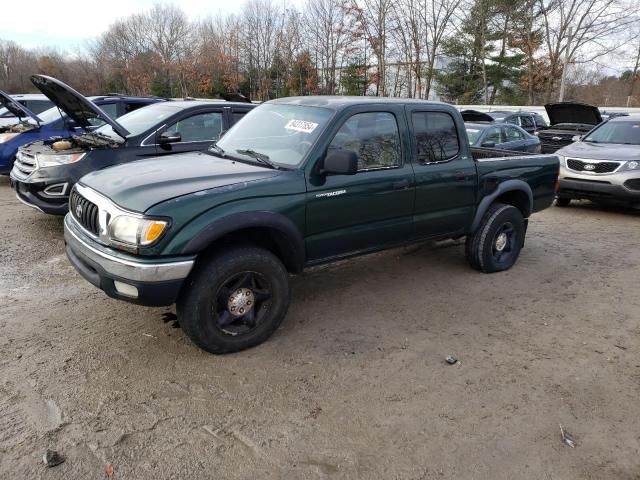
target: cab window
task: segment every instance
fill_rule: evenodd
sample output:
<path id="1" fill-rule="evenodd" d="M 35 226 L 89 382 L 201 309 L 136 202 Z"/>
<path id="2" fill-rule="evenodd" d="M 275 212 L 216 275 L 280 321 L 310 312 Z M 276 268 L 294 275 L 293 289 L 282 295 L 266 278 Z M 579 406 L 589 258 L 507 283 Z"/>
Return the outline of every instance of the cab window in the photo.
<path id="1" fill-rule="evenodd" d="M 176 132 L 180 133 L 182 142 L 214 141 L 218 139 L 223 129 L 222 112 L 208 112 L 193 115 L 189 117 L 180 120 L 171 125 L 166 128 L 166 132 Z"/>
<path id="2" fill-rule="evenodd" d="M 344 123 L 333 139 L 329 147 L 329 151 L 338 149 L 354 151 L 358 160 L 358 171 L 365 171 L 383 168 L 397 167 L 401 165 L 400 137 L 395 116 L 387 112 L 368 112 L 353 115 Z"/>
<path id="3" fill-rule="evenodd" d="M 416 147 L 416 154 L 418 162 L 424 164 L 446 161 L 451 159 L 459 153 L 459 144 L 456 126 L 453 117 L 447 113 L 443 112 L 413 112 L 411 117 L 413 126 L 413 131 Z"/>

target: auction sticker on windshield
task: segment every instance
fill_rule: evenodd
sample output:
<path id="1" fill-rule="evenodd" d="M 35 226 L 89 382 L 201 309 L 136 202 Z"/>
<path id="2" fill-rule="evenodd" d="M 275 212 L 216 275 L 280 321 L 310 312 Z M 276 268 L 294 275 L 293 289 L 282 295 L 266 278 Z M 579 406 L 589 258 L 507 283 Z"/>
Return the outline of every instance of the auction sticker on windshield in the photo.
<path id="1" fill-rule="evenodd" d="M 319 124 L 307 121 L 291 119 L 285 126 L 285 129 L 303 132 L 304 133 L 312 133 Z"/>

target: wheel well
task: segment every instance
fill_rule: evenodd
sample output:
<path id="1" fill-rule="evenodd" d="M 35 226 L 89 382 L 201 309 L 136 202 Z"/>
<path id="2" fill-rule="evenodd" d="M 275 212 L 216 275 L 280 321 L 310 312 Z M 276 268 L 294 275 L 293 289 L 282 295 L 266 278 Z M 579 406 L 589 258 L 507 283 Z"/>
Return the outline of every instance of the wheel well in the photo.
<path id="1" fill-rule="evenodd" d="M 249 227 L 230 232 L 225 234 L 211 242 L 198 256 L 200 258 L 210 255 L 219 251 L 223 248 L 232 247 L 236 247 L 243 244 L 261 247 L 269 251 L 279 258 L 290 273 L 300 273 L 303 267 L 302 263 L 296 255 L 294 246 L 284 233 L 274 228 L 266 227 Z"/>
<path id="2" fill-rule="evenodd" d="M 502 194 L 493 201 L 497 203 L 502 203 L 506 204 L 511 205 L 519 209 L 522 214 L 524 218 L 528 218 L 531 212 L 532 206 L 530 203 L 529 197 L 524 191 L 520 190 L 512 190 Z"/>

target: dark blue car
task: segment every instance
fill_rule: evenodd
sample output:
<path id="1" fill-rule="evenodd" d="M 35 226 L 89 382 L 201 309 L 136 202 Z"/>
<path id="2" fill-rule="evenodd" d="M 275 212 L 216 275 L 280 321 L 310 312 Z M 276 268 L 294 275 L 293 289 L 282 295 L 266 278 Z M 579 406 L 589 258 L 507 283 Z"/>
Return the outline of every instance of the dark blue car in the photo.
<path id="1" fill-rule="evenodd" d="M 539 138 L 528 133 L 520 127 L 514 125 L 465 122 L 465 125 L 470 144 L 474 147 L 494 148 L 499 149 L 517 151 L 536 153 L 540 153 L 541 149 Z"/>
<path id="2" fill-rule="evenodd" d="M 79 125 L 65 115 L 61 116 L 60 109 L 56 107 L 51 108 L 37 115 L 5 93 L 0 90 L 0 107 L 4 107 L 16 116 L 16 120 L 13 124 L 0 126 L 0 174 L 7 175 L 11 171 L 18 148 L 31 142 L 48 139 L 52 137 L 68 137 L 75 135 L 82 134 L 85 130 L 100 126 L 103 122 L 93 125 L 89 124 Z M 87 97 L 112 118 L 116 118 L 141 107 L 164 100 L 159 98 L 143 97 L 134 97 L 114 95 Z"/>

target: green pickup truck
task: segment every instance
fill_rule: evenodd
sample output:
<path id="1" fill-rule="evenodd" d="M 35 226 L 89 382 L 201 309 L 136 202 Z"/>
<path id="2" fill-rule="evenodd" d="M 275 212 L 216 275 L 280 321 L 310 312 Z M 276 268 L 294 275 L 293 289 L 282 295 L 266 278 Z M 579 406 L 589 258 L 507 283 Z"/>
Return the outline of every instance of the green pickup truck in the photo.
<path id="1" fill-rule="evenodd" d="M 472 268 L 489 273 L 508 269 L 514 264 L 522 248 L 530 215 L 553 204 L 560 164 L 556 155 L 520 155 L 470 148 L 461 115 L 450 105 L 425 101 L 356 97 L 297 97 L 270 101 L 252 110 L 207 151 L 137 161 L 88 174 L 72 189 L 65 225 L 66 252 L 72 264 L 83 277 L 112 297 L 154 307 L 176 304 L 181 327 L 198 346 L 212 353 L 236 352 L 264 342 L 284 320 L 290 301 L 289 274 L 301 273 L 306 267 L 427 239 L 466 238 L 466 255 Z"/>

